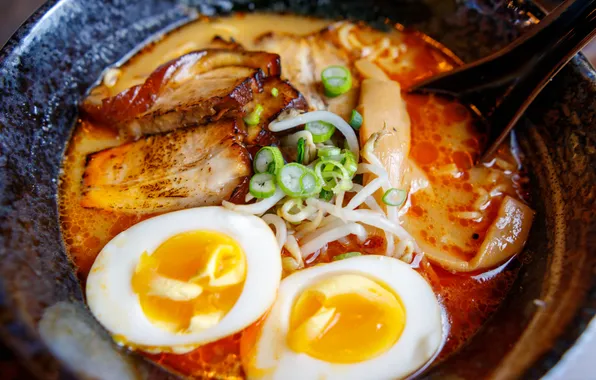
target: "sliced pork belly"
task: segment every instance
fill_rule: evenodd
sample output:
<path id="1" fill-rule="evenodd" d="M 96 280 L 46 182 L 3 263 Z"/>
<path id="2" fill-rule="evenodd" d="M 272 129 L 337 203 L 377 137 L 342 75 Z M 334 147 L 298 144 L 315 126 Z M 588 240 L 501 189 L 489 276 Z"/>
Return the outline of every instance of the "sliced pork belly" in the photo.
<path id="1" fill-rule="evenodd" d="M 328 31 L 325 29 L 307 36 L 302 36 L 280 33 L 267 33 L 257 38 L 256 44 L 259 49 L 278 54 L 281 58 L 284 70 L 282 77 L 286 79 L 300 91 L 308 102 L 310 110 L 328 110 L 348 119 L 351 112 L 357 105 L 359 93 L 359 84 L 356 75 L 353 75 L 353 88 L 345 94 L 335 98 L 325 97 L 321 79 L 321 72 L 326 68 L 333 65 L 345 66 L 355 73 L 353 66 L 347 52 L 339 48 L 331 42 L 327 36 Z"/>
<path id="2" fill-rule="evenodd" d="M 187 54 L 165 64 L 152 73 L 143 84 L 132 87 L 113 97 L 102 100 L 100 104 L 88 101 L 83 104 L 82 109 L 90 118 L 118 129 L 135 138 L 142 135 L 162 132 L 189 125 L 206 123 L 217 119 L 231 109 L 239 109 L 252 100 L 252 93 L 259 90 L 265 77 L 280 75 L 281 69 L 279 55 L 261 52 L 248 52 L 237 49 L 207 49 Z"/>
<path id="3" fill-rule="evenodd" d="M 215 36 L 211 41 L 207 47 L 211 49 L 226 49 L 233 50 L 237 49 L 242 50 L 243 46 L 234 40 L 233 39 L 227 40 L 223 38 L 220 36 Z"/>
<path id="4" fill-rule="evenodd" d="M 249 145 L 269 145 L 273 140 L 271 134 L 267 128 L 268 124 L 274 120 L 281 113 L 286 110 L 291 109 L 306 111 L 308 107 L 306 100 L 292 85 L 277 76 L 264 79 L 262 91 L 254 94 L 253 100 L 244 107 L 244 113 L 252 112 L 259 104 L 263 106 L 263 111 L 260 118 L 260 124 L 253 126 L 247 126 L 248 135 L 245 141 Z M 278 95 L 273 97 L 272 93 L 274 88 L 278 90 Z"/>
<path id="5" fill-rule="evenodd" d="M 150 108 L 146 111 L 136 116 L 134 120 L 126 125 L 126 132 L 132 136 L 137 137 L 143 135 L 165 132 L 182 127 L 212 122 L 216 121 L 224 115 L 231 116 L 241 116 L 240 112 L 243 105 L 247 104 L 253 97 L 253 92 L 257 92 L 262 84 L 261 71 L 249 68 L 236 66 L 216 69 L 197 76 L 190 80 L 186 80 L 169 84 L 169 88 L 161 93 Z"/>
<path id="6" fill-rule="evenodd" d="M 81 203 L 84 207 L 105 209 L 138 214 L 171 211 L 189 207 L 219 205 L 224 200 L 229 199 L 233 192 L 251 173 L 250 157 L 242 142 L 244 135 L 244 125 L 241 119 L 224 119 L 210 125 L 183 128 L 167 133 L 152 135 L 136 141 L 89 155 L 83 178 L 83 191 Z"/>

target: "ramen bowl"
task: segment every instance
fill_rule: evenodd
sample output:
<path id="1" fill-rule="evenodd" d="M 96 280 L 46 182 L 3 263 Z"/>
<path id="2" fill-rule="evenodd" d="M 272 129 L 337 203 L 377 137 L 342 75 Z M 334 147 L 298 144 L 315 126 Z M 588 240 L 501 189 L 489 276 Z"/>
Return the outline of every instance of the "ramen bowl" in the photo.
<path id="1" fill-rule="evenodd" d="M 121 61 L 162 35 L 201 16 L 217 16 L 237 12 L 282 12 L 336 19 L 361 20 L 382 28 L 388 20 L 420 31 L 439 42 L 466 62 L 481 58 L 512 41 L 544 16 L 544 11 L 529 1 L 343 1 L 180 1 L 168 0 L 103 2 L 99 1 L 65 0 L 48 2 L 20 28 L 0 53 L 0 167 L 1 179 L 0 287 L 1 339 L 37 378 L 97 377 L 108 367 L 120 376 L 159 379 L 175 376 L 138 355 L 119 349 L 85 307 L 83 291 L 65 249 L 59 222 L 57 193 L 63 155 L 78 115 L 78 105 L 107 67 Z M 525 250 L 515 258 L 520 271 L 511 291 L 485 325 L 462 349 L 418 375 L 423 378 L 539 378 L 553 368 L 583 333 L 596 311 L 596 235 L 595 200 L 596 166 L 594 119 L 596 115 L 596 72 L 581 54 L 577 56 L 563 69 L 533 103 L 515 130 L 523 163 L 530 178 L 530 204 L 537 214 Z"/>

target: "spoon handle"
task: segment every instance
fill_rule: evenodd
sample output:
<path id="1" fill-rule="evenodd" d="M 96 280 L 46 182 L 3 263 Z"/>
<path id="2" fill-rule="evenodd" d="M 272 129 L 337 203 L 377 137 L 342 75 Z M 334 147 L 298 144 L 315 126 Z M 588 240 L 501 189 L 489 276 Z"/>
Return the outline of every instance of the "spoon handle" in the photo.
<path id="1" fill-rule="evenodd" d="M 411 91 L 445 94 L 459 98 L 463 102 L 475 106 L 484 117 L 490 121 L 488 141 L 490 145 L 486 150 L 481 160 L 491 155 L 507 135 L 529 105 L 550 80 L 579 50 L 585 46 L 596 33 L 596 0 L 566 0 L 526 33 L 503 49 L 481 60 L 460 67 L 452 71 L 429 79 L 414 86 Z"/>
<path id="2" fill-rule="evenodd" d="M 504 48 L 482 59 L 428 79 L 413 86 L 410 90 L 437 93 L 442 93 L 455 96 L 464 96 L 477 93 L 486 89 L 497 88 L 510 83 L 526 73 L 536 66 L 543 57 L 547 55 L 558 46 L 564 44 L 571 50 L 579 50 L 575 45 L 571 45 L 566 37 L 575 31 L 586 29 L 581 24 L 594 22 L 590 16 L 596 7 L 596 0 L 566 0 L 541 21 L 520 37 Z"/>
<path id="3" fill-rule="evenodd" d="M 492 155 L 514 126 L 527 108 L 546 85 L 596 34 L 596 0 L 577 0 L 563 3 L 564 9 L 556 9 L 555 12 L 561 12 L 560 16 L 544 28 L 545 33 L 530 37 L 528 42 L 520 44 L 536 55 L 532 62 L 513 82 L 498 106 L 492 111 L 488 140 L 492 143 L 485 152 L 482 160 Z"/>

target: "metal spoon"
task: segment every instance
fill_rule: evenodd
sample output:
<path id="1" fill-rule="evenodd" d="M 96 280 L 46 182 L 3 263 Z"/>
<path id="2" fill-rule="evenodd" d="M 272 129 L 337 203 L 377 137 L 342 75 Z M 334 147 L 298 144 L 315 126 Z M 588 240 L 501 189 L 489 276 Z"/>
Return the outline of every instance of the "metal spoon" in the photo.
<path id="1" fill-rule="evenodd" d="M 487 147 L 480 159 L 481 163 L 493 154 L 538 94 L 572 57 L 587 44 L 596 33 L 596 0 L 567 0 L 556 8 L 552 12 L 525 34 L 501 50 L 481 60 L 460 67 L 452 71 L 431 78 L 413 86 L 409 91 L 444 94 L 455 97 L 465 104 L 475 107 L 484 118 L 489 128 Z"/>

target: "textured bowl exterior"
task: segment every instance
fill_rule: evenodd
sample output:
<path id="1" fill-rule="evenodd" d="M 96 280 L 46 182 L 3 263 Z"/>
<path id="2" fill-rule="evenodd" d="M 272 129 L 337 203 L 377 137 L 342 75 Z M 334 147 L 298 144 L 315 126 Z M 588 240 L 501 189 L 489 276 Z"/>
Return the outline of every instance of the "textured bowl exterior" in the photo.
<path id="1" fill-rule="evenodd" d="M 34 376 L 41 378 L 71 378 L 73 365 L 58 361 L 39 337 L 38 323 L 47 308 L 57 304 L 72 303 L 82 315 L 86 313 L 81 289 L 65 252 L 58 221 L 57 190 L 62 156 L 77 116 L 77 105 L 107 66 L 123 60 L 150 40 L 198 16 L 257 10 L 284 11 L 326 17 L 364 20 L 382 28 L 386 19 L 419 29 L 445 45 L 466 62 L 483 57 L 509 42 L 542 17 L 542 11 L 530 2 L 494 0 L 380 0 L 376 1 L 290 0 L 280 1 L 176 0 L 51 0 L 27 21 L 0 52 L 0 246 L 0 337 L 26 364 Z M 516 131 L 532 181 L 532 207 L 538 211 L 527 248 L 520 257 L 522 264 L 519 277 L 510 295 L 492 318 L 464 349 L 422 375 L 429 378 L 541 378 L 574 343 L 596 312 L 596 128 L 596 80 L 594 70 L 582 56 L 577 56 L 547 87 L 527 112 Z M 173 376 L 134 355 L 123 353 L 142 377 L 160 379 Z M 107 334 L 97 325 L 95 339 L 108 339 Z M 97 323 L 86 315 L 89 324 Z"/>

